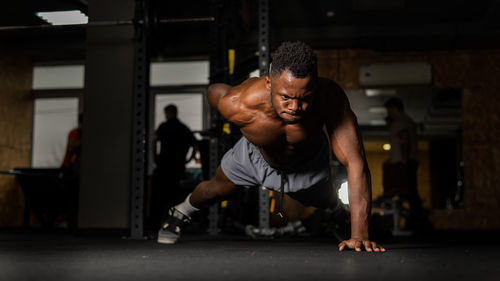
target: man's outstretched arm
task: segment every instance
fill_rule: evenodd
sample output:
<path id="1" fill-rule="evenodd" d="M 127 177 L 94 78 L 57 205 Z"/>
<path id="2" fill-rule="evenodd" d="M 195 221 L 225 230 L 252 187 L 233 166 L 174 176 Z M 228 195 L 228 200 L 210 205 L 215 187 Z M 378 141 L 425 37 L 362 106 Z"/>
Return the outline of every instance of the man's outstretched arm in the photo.
<path id="1" fill-rule="evenodd" d="M 346 98 L 339 104 L 343 104 L 342 114 L 339 119 L 330 129 L 330 134 L 333 151 L 341 163 L 347 168 L 349 193 L 349 202 L 351 214 L 351 239 L 340 242 L 339 249 L 341 252 L 345 247 L 359 251 L 363 249 L 370 252 L 374 251 L 378 252 L 386 250 L 369 239 L 369 220 L 371 212 L 371 179 L 370 172 L 367 165 L 363 145 L 360 138 L 359 131 L 355 115 L 352 111 Z"/>

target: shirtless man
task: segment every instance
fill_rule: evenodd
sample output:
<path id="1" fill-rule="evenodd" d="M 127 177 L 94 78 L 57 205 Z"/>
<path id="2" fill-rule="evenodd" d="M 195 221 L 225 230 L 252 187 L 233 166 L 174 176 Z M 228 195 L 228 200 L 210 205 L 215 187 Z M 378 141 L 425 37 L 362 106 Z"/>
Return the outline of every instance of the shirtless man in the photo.
<path id="1" fill-rule="evenodd" d="M 224 156 L 214 178 L 200 183 L 184 202 L 171 209 L 168 217 L 158 235 L 158 243 L 175 243 L 180 235 L 182 224 L 188 221 L 191 215 L 198 210 L 224 199 L 242 186 L 260 186 L 286 193 L 305 205 L 320 207 L 335 207 L 338 201 L 332 183 L 329 165 L 329 154 L 332 150 L 341 163 L 347 167 L 351 218 L 351 239 L 340 242 L 338 246 L 340 251 L 347 247 L 351 249 L 381 252 L 384 248 L 369 240 L 368 229 L 368 222 L 371 209 L 371 188 L 370 175 L 358 130 L 356 118 L 351 109 L 347 97 L 340 87 L 332 81 L 317 76 L 316 56 L 310 47 L 300 42 L 284 42 L 274 54 L 269 76 L 249 79 L 234 87 L 224 84 L 213 84 L 208 88 L 207 95 L 209 103 L 231 122 L 240 127 L 243 137 Z"/>

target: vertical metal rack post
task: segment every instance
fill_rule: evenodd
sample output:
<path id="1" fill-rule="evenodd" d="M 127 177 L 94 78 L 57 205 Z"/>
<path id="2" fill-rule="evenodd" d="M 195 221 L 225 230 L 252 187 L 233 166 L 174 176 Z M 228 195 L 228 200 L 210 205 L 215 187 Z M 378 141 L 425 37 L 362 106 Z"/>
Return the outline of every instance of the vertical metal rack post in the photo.
<path id="1" fill-rule="evenodd" d="M 132 113 L 132 150 L 130 208 L 130 239 L 143 239 L 144 196 L 145 176 L 147 169 L 147 165 L 146 153 L 147 149 L 146 136 L 148 119 L 147 108 L 148 108 L 149 64 L 147 52 L 147 44 L 146 27 L 143 25 L 135 25 L 135 31 L 134 54 L 133 96 Z M 138 0 L 136 3 L 136 17 L 143 15 L 145 7 L 145 1 Z"/>
<path id="2" fill-rule="evenodd" d="M 224 10 L 227 0 L 211 0 L 212 14 L 216 21 L 211 25 L 210 30 L 211 47 L 210 52 L 210 84 L 221 82 L 226 82 L 225 74 L 218 71 L 222 69 L 227 65 L 225 29 L 226 29 L 225 20 L 227 16 Z M 209 150 L 209 174 L 212 179 L 215 176 L 221 154 L 221 144 L 219 138 L 219 132 L 215 132 L 215 136 L 210 137 Z M 210 235 L 215 235 L 219 233 L 219 204 L 214 204 L 208 208 L 208 228 L 207 230 Z M 216 109 L 210 108 L 210 120 L 211 128 L 218 128 L 222 118 Z"/>
<path id="3" fill-rule="evenodd" d="M 258 5 L 258 39 L 259 61 L 259 70 L 260 76 L 267 75 L 269 70 L 269 1 L 267 0 L 259 0 Z M 259 187 L 259 228 L 264 229 L 269 228 L 270 224 L 269 215 L 269 197 L 267 189 L 263 187 Z"/>

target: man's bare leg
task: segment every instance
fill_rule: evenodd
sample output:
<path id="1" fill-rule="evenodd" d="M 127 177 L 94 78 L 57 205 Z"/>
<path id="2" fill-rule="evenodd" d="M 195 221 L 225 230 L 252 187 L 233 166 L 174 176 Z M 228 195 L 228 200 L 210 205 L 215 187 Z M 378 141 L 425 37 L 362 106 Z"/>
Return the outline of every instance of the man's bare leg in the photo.
<path id="1" fill-rule="evenodd" d="M 181 228 L 184 223 L 190 220 L 192 214 L 202 208 L 207 207 L 214 203 L 218 202 L 234 193 L 238 187 L 226 177 L 220 166 L 219 166 L 216 172 L 216 176 L 212 179 L 208 181 L 204 181 L 199 184 L 191 194 L 187 197 L 185 201 L 172 208 L 169 212 L 169 216 L 158 233 L 158 242 L 161 243 L 171 244 L 176 242 L 180 236 Z"/>
<path id="2" fill-rule="evenodd" d="M 190 195 L 190 199 L 189 201 L 191 205 L 198 209 L 208 207 L 213 204 L 224 199 L 234 193 L 239 187 L 228 179 L 222 170 L 220 166 L 219 166 L 216 172 L 216 176 L 212 179 L 208 181 L 204 181 L 200 183 Z"/>

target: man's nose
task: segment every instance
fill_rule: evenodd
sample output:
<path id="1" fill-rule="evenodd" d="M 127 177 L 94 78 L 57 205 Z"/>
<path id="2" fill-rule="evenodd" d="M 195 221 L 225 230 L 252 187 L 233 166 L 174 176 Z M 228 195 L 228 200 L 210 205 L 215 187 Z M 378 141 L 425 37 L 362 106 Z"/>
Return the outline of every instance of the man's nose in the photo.
<path id="1" fill-rule="evenodd" d="M 290 111 L 296 112 L 299 111 L 300 107 L 301 107 L 299 101 L 297 100 L 291 100 L 288 107 Z"/>

